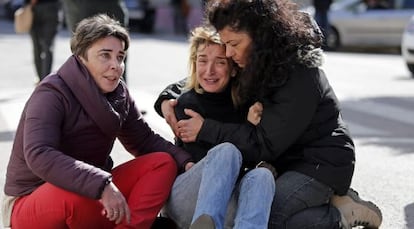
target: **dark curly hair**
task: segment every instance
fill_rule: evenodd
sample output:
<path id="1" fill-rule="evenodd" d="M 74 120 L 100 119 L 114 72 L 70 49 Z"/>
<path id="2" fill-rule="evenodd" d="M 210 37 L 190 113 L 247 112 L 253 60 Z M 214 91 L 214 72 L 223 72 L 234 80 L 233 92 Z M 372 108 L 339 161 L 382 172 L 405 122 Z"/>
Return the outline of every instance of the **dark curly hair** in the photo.
<path id="1" fill-rule="evenodd" d="M 298 51 L 309 51 L 313 48 L 320 48 L 322 43 L 323 38 L 318 28 L 308 14 L 298 10 L 297 4 L 287 0 L 212 0 L 209 3 L 205 12 L 208 21 L 205 23 L 211 23 L 219 32 L 227 26 L 236 32 L 246 32 L 252 39 L 249 58 L 246 65 L 241 74 L 237 79 L 236 85 L 241 103 L 249 103 L 261 99 L 284 84 L 295 67 L 302 64 L 298 58 Z"/>

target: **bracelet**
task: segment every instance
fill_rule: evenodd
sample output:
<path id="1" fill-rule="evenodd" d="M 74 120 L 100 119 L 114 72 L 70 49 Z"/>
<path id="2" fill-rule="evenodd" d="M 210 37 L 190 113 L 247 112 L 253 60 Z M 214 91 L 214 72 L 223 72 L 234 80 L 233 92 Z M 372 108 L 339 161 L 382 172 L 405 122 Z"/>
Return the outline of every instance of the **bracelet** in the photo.
<path id="1" fill-rule="evenodd" d="M 101 198 L 103 192 L 106 186 L 110 184 L 112 181 L 112 176 L 108 177 L 105 181 L 105 182 L 100 189 L 100 193 L 99 191 L 100 195 L 99 198 Z"/>
<path id="2" fill-rule="evenodd" d="M 104 187 L 105 187 L 112 182 L 112 177 L 109 177 L 106 181 Z"/>

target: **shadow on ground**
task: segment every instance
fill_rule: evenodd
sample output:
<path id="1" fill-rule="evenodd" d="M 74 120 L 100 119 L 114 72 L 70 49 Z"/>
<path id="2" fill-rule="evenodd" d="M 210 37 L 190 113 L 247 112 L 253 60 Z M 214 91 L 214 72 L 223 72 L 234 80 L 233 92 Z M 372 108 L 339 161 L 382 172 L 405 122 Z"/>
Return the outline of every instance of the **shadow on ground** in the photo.
<path id="1" fill-rule="evenodd" d="M 405 214 L 406 228 L 409 229 L 414 229 L 414 203 L 412 203 L 406 206 L 405 206 L 404 210 Z"/>

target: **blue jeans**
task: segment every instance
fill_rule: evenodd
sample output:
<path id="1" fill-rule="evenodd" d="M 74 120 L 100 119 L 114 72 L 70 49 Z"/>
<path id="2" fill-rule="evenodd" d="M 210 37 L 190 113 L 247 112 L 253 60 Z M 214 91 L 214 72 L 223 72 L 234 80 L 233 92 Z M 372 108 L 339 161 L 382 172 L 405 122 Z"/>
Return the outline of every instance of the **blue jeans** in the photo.
<path id="1" fill-rule="evenodd" d="M 331 188 L 309 176 L 293 171 L 288 171 L 276 179 L 276 185 L 278 189 L 274 198 L 269 223 L 269 229 L 295 229 L 304 228 L 309 229 L 313 228 L 322 229 L 335 229 L 339 228 L 339 224 L 341 217 L 339 210 L 328 203 L 334 192 Z"/>
<path id="2" fill-rule="evenodd" d="M 265 168 L 256 168 L 251 170 L 246 174 L 242 178 L 237 184 L 236 188 L 233 193 L 227 212 L 225 228 L 230 229 L 234 228 L 241 229 L 267 229 L 271 206 L 275 192 L 275 181 L 273 176 L 269 170 Z"/>
<path id="3" fill-rule="evenodd" d="M 238 178 L 242 163 L 242 157 L 240 151 L 233 145 L 229 143 L 222 143 L 211 149 L 205 157 L 197 163 L 188 171 L 178 176 L 173 186 L 170 197 L 166 204 L 164 213 L 175 221 L 179 228 L 189 228 L 190 224 L 202 214 L 207 214 L 211 216 L 215 222 L 217 229 L 224 229 L 224 222 L 231 224 L 230 228 L 267 228 L 267 224 L 270 212 L 271 203 L 275 192 L 275 186 L 274 179 L 270 171 L 263 168 L 255 169 L 249 172 L 238 182 Z"/>

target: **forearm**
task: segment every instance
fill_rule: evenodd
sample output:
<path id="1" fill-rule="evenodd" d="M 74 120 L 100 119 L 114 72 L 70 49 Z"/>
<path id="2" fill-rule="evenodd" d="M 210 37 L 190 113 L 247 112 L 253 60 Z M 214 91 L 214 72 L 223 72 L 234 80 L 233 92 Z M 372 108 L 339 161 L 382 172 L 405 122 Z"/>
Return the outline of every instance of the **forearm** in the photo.
<path id="1" fill-rule="evenodd" d="M 175 99 L 178 98 L 181 94 L 185 92 L 186 90 L 184 87 L 186 82 L 186 78 L 175 83 L 168 85 L 160 94 L 154 104 L 154 108 L 157 113 L 162 117 L 163 117 L 162 111 L 161 109 L 161 105 L 163 101 L 171 99 Z"/>

